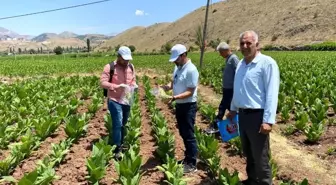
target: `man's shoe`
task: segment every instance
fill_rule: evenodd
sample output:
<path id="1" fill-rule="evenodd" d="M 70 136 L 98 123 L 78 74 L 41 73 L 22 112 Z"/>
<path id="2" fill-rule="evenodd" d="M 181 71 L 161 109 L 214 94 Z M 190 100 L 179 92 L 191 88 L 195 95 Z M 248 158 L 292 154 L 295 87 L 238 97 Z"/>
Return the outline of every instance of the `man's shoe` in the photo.
<path id="1" fill-rule="evenodd" d="M 185 174 L 190 173 L 198 171 L 197 170 L 196 166 L 189 164 L 184 164 L 184 168 L 183 173 Z"/>
<path id="2" fill-rule="evenodd" d="M 242 185 L 249 185 L 249 181 L 248 180 L 245 180 L 241 181 Z"/>
<path id="3" fill-rule="evenodd" d="M 125 152 L 129 150 L 129 147 L 124 145 L 120 145 L 122 146 L 120 147 L 122 152 Z"/>
<path id="4" fill-rule="evenodd" d="M 214 134 L 219 132 L 219 130 L 215 128 L 212 126 L 204 131 L 208 134 Z"/>
<path id="5" fill-rule="evenodd" d="M 183 159 L 181 160 L 180 160 L 176 163 L 180 164 L 184 164 L 185 162 L 185 160 Z"/>
<path id="6" fill-rule="evenodd" d="M 115 152 L 114 158 L 116 161 L 120 161 L 122 158 L 122 153 L 121 152 L 117 152 L 116 154 Z"/>

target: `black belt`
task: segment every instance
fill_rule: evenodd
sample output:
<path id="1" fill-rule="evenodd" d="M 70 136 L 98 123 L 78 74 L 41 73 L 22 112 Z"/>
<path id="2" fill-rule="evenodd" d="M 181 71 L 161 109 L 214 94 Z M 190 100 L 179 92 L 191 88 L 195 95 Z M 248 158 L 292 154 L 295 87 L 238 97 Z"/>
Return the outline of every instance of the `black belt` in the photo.
<path id="1" fill-rule="evenodd" d="M 264 109 L 255 109 L 243 108 L 239 108 L 239 113 L 256 113 L 264 111 L 262 110 Z"/>

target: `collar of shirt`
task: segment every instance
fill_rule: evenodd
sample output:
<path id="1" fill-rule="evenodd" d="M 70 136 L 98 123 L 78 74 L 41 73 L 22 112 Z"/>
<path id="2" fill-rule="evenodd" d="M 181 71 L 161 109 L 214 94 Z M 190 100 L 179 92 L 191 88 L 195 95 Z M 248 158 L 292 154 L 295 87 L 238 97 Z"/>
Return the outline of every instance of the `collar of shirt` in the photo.
<path id="1" fill-rule="evenodd" d="M 189 58 L 188 60 L 183 66 L 179 66 L 178 69 L 179 70 L 181 70 L 185 68 L 191 61 Z"/>
<path id="2" fill-rule="evenodd" d="M 262 53 L 258 52 L 254 59 L 248 64 L 247 65 L 244 57 L 243 63 L 246 65 L 244 66 L 248 66 L 252 64 L 250 63 L 255 63 L 255 64 L 259 62 L 261 54 Z"/>
<path id="3" fill-rule="evenodd" d="M 231 54 L 227 56 L 229 57 L 226 57 L 226 62 L 228 62 L 228 61 L 233 54 L 231 52 Z"/>

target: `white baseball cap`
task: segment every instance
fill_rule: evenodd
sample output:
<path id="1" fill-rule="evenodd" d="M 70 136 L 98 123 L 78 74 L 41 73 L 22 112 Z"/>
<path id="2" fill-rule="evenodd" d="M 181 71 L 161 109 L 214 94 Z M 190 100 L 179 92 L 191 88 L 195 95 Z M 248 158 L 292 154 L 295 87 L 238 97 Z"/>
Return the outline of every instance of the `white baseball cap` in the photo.
<path id="1" fill-rule="evenodd" d="M 133 60 L 132 56 L 131 55 L 131 51 L 128 47 L 124 46 L 120 46 L 122 47 L 119 47 L 118 52 L 124 60 Z"/>
<path id="2" fill-rule="evenodd" d="M 178 44 L 174 45 L 171 49 L 171 55 L 169 61 L 171 62 L 175 62 L 180 55 L 186 52 L 187 52 L 187 50 L 185 46 L 181 44 Z"/>

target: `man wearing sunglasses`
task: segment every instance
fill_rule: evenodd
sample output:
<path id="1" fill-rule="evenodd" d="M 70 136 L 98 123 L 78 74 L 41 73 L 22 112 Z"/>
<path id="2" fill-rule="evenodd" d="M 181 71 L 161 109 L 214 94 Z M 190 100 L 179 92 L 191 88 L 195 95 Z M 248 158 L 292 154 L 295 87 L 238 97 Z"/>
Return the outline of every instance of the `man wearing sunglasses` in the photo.
<path id="1" fill-rule="evenodd" d="M 176 116 L 179 132 L 183 140 L 185 147 L 185 158 L 178 162 L 184 165 L 184 173 L 188 173 L 197 171 L 196 165 L 197 159 L 197 152 L 198 152 L 196 140 L 194 130 L 195 121 L 197 109 L 197 89 L 199 77 L 199 73 L 196 67 L 187 56 L 187 50 L 185 46 L 180 44 L 177 44 L 171 48 L 171 56 L 169 61 L 175 64 L 175 68 L 173 74 L 173 81 L 170 88 L 165 88 L 165 90 L 173 89 L 173 95 L 170 101 L 171 104 L 174 100 L 176 104 Z"/>

